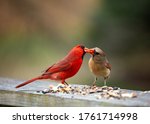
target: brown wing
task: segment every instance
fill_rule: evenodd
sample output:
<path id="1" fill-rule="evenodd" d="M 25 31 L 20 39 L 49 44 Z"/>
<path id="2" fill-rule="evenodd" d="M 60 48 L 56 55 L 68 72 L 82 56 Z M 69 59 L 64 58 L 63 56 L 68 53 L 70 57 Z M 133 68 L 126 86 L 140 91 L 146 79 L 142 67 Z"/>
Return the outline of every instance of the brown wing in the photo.
<path id="1" fill-rule="evenodd" d="M 104 63 L 104 64 L 106 68 L 110 69 L 111 71 L 111 65 L 107 62 Z"/>

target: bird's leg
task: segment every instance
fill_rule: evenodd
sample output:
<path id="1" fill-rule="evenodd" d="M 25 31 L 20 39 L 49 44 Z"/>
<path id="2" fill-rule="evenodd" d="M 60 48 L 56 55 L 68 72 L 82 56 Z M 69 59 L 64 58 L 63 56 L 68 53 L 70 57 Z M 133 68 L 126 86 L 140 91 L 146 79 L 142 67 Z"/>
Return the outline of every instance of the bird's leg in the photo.
<path id="1" fill-rule="evenodd" d="M 94 81 L 92 85 L 92 86 L 96 86 L 97 77 L 95 77 Z"/>
<path id="2" fill-rule="evenodd" d="M 67 86 L 69 86 L 69 84 L 64 80 L 63 79 L 61 83 Z"/>
<path id="3" fill-rule="evenodd" d="M 64 80 L 64 84 L 68 86 L 70 85 L 65 81 Z"/>
<path id="4" fill-rule="evenodd" d="M 104 77 L 104 86 L 100 87 L 103 89 L 107 89 L 107 87 L 106 83 L 107 77 Z"/>
<path id="5" fill-rule="evenodd" d="M 104 77 L 104 86 L 108 86 L 106 84 L 107 77 Z"/>

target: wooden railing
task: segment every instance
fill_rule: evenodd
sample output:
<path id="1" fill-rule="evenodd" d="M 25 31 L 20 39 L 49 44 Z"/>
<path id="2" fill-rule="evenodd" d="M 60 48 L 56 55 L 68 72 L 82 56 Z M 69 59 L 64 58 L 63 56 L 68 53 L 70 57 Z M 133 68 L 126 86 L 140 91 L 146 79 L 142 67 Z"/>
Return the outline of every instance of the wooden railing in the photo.
<path id="1" fill-rule="evenodd" d="M 77 94 L 57 93 L 52 93 L 42 94 L 41 92 L 37 92 L 49 87 L 49 85 L 58 85 L 55 83 L 42 81 L 38 81 L 29 85 L 23 87 L 18 89 L 15 88 L 16 85 L 21 83 L 22 81 L 17 80 L 13 79 L 4 78 L 0 78 L 0 106 L 42 106 L 59 107 L 57 106 L 64 107 L 85 107 L 90 106 L 88 107 L 107 106 L 150 106 L 150 94 L 149 92 L 137 91 L 122 89 L 119 90 L 122 92 L 135 93 L 136 95 L 135 97 L 129 98 L 131 97 L 125 98 L 112 98 L 114 97 L 108 98 L 104 98 L 102 97 L 100 98 L 96 96 L 100 93 L 94 93 L 85 95 Z M 78 87 L 83 87 L 83 85 L 75 85 Z"/>

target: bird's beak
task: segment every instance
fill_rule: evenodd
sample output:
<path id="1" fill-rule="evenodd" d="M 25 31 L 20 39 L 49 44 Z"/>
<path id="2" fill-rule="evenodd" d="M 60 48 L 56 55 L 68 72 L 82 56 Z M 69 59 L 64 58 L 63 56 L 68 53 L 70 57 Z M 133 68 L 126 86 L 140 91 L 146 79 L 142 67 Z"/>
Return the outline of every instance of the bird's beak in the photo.
<path id="1" fill-rule="evenodd" d="M 93 49 L 84 48 L 84 50 L 86 53 L 90 53 L 90 54 L 94 55 L 95 50 Z"/>

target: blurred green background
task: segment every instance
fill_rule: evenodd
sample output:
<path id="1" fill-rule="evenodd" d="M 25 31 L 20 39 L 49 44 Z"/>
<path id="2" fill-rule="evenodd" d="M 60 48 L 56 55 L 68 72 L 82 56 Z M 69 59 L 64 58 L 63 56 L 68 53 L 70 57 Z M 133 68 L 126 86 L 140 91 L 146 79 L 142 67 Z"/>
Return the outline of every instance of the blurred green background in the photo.
<path id="1" fill-rule="evenodd" d="M 105 51 L 109 60 L 112 65 L 112 72 L 107 84 L 111 86 L 117 86 L 123 88 L 142 90 L 150 90 L 150 23 L 150 0 L 41 0 L 0 0 L 0 77 L 6 77 L 24 80 L 26 80 L 41 74 L 45 69 L 65 56 L 70 49 L 77 44 L 83 44 L 87 47 L 91 48 L 96 46 L 99 47 Z M 88 69 L 88 60 L 91 56 L 86 54 L 82 67 L 77 75 L 67 80 L 68 83 L 91 84 L 95 78 Z M 102 80 L 104 79 L 100 78 L 97 83 L 100 87 L 103 85 Z"/>

